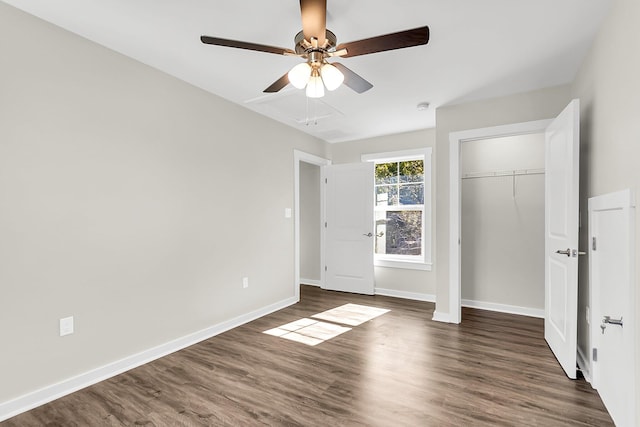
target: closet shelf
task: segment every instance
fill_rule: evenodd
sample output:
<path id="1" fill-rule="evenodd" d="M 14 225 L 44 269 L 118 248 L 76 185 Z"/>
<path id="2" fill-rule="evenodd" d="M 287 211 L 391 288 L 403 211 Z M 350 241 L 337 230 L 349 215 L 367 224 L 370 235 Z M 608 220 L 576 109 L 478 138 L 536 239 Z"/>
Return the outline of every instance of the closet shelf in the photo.
<path id="1" fill-rule="evenodd" d="M 511 177 L 529 175 L 545 175 L 545 169 L 543 168 L 541 169 L 527 169 L 517 170 L 495 171 L 491 172 L 469 173 L 462 175 L 462 179 L 475 179 L 482 178 L 503 177 L 507 176 Z"/>

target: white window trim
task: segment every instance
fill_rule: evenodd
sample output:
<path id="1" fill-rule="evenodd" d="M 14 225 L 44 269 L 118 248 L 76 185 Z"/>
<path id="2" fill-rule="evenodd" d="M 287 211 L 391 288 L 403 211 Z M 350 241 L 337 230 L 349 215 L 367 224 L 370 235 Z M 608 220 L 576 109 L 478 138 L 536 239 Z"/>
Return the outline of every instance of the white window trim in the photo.
<path id="1" fill-rule="evenodd" d="M 424 187 L 423 228 L 423 256 L 421 261 L 417 261 L 413 259 L 402 258 L 402 256 L 386 255 L 374 255 L 374 265 L 380 267 L 386 267 L 428 271 L 432 271 L 432 211 L 433 207 L 432 198 L 432 186 L 433 182 L 432 171 L 432 147 L 427 147 L 421 149 L 407 150 L 379 153 L 364 154 L 360 157 L 362 162 L 392 162 L 413 159 L 420 157 L 424 158 L 424 167 L 425 183 Z"/>

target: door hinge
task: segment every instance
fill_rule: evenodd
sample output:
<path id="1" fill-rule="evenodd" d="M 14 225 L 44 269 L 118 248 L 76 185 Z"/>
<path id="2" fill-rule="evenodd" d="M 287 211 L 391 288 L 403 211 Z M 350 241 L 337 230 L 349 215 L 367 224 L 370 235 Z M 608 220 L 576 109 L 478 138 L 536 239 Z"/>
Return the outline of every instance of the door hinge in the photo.
<path id="1" fill-rule="evenodd" d="M 579 213 L 579 228 L 582 228 L 582 215 L 580 210 Z"/>
<path id="2" fill-rule="evenodd" d="M 593 362 L 597 362 L 597 348 L 593 348 L 592 351 L 592 360 Z"/>
<path id="3" fill-rule="evenodd" d="M 325 266 L 325 273 L 327 270 L 327 266 Z"/>
<path id="4" fill-rule="evenodd" d="M 324 223 L 325 228 L 327 228 L 327 222 Z"/>
<path id="5" fill-rule="evenodd" d="M 328 184 L 328 180 L 329 179 L 325 178 L 325 184 Z"/>
<path id="6" fill-rule="evenodd" d="M 596 251 L 597 246 L 596 241 L 596 237 L 592 237 L 592 250 L 595 251 Z"/>

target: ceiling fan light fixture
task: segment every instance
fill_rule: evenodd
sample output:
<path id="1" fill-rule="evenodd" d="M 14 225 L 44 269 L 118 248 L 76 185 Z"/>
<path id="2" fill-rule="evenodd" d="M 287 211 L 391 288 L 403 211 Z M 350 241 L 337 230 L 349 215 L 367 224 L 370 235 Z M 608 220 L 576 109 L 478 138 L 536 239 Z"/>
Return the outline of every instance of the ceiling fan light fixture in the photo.
<path id="1" fill-rule="evenodd" d="M 338 88 L 344 81 L 344 77 L 343 73 L 339 71 L 336 67 L 326 62 L 320 69 L 320 74 L 327 90 L 332 91 Z"/>
<path id="2" fill-rule="evenodd" d="M 288 76 L 289 82 L 295 87 L 299 89 L 305 88 L 310 80 L 312 71 L 311 67 L 308 63 L 304 62 L 299 64 L 295 66 L 289 71 Z"/>
<path id="3" fill-rule="evenodd" d="M 322 79 L 319 74 L 318 75 L 316 71 L 311 77 L 306 87 L 306 96 L 310 98 L 320 98 L 324 96 L 324 85 Z"/>

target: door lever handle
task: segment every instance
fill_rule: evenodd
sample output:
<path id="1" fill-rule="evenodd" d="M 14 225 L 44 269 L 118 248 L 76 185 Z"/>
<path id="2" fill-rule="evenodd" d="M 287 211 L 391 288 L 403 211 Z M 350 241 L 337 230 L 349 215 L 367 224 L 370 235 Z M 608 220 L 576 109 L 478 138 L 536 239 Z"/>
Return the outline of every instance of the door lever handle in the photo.
<path id="1" fill-rule="evenodd" d="M 620 319 L 613 319 L 609 316 L 604 316 L 603 319 L 603 324 L 606 324 L 617 325 L 621 327 L 623 327 L 623 320 L 622 316 Z"/>
<path id="2" fill-rule="evenodd" d="M 366 234 L 362 234 L 364 235 L 362 236 L 371 237 L 374 235 L 370 232 Z"/>
<path id="3" fill-rule="evenodd" d="M 603 316 L 603 319 L 600 327 L 603 335 L 605 332 L 605 328 L 606 330 L 607 325 L 616 325 L 622 327 L 623 327 L 623 318 L 617 319 L 613 319 L 609 316 Z"/>
<path id="4" fill-rule="evenodd" d="M 579 251 L 575 249 L 571 250 L 572 249 L 568 248 L 565 250 L 558 250 L 554 253 L 558 254 L 565 255 L 568 257 L 572 257 L 570 256 L 576 257 L 579 255 L 586 255 L 586 252 Z"/>

